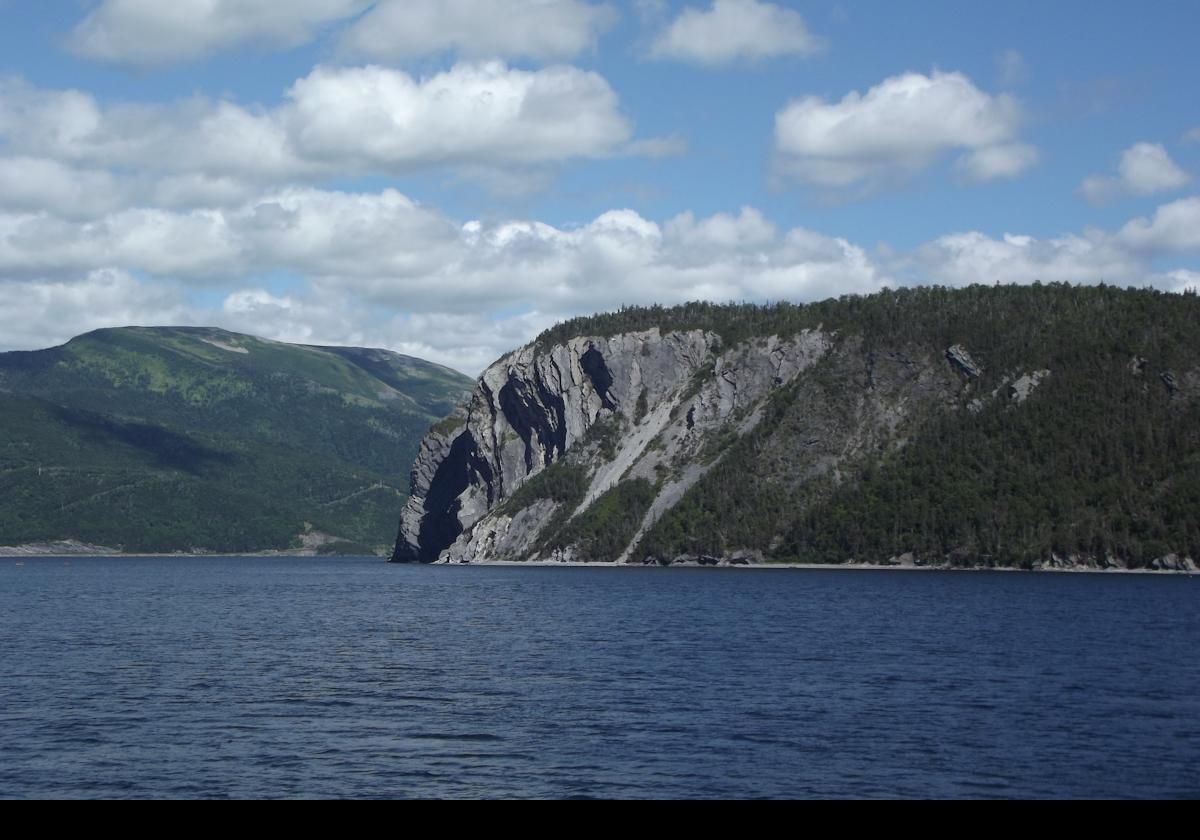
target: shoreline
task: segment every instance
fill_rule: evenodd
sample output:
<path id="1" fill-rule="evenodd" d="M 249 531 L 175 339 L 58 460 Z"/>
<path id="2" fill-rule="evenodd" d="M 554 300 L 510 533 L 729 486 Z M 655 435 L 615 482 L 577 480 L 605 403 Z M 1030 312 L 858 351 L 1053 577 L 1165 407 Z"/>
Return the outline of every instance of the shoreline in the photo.
<path id="1" fill-rule="evenodd" d="M 665 566 L 654 564 L 619 564 L 614 562 L 588 561 L 577 562 L 497 560 L 471 563 L 447 563 L 439 562 L 427 565 L 459 567 L 488 567 L 591 568 L 635 569 L 768 570 L 823 570 L 927 572 L 991 572 L 1037 574 L 1041 573 L 1092 574 L 1183 575 L 1200 575 L 1200 571 L 1169 569 L 1098 568 L 1085 566 L 1047 567 L 1028 569 L 994 566 L 971 566 L 888 564 L 853 562 L 832 564 L 810 563 L 734 563 L 702 564 L 693 562 L 672 564 Z"/>
<path id="2" fill-rule="evenodd" d="M 455 567 L 594 568 L 625 569 L 709 569 L 763 571 L 776 570 L 845 571 L 958 572 L 1042 573 L 1121 575 L 1200 575 L 1200 571 L 1184 569 L 1118 568 L 1098 568 L 1084 565 L 1025 569 L 1011 567 L 890 564 L 855 562 L 832 564 L 808 563 L 730 563 L 704 564 L 693 562 L 675 563 L 665 566 L 654 564 L 622 564 L 598 561 L 564 562 L 548 560 L 528 561 L 497 560 L 488 562 L 412 564 Z M 0 547 L 0 559 L 20 561 L 26 559 L 65 560 L 77 559 L 136 558 L 151 559 L 220 558 L 268 559 L 287 558 L 310 559 L 375 559 L 382 563 L 388 562 L 386 555 L 350 555 L 320 554 L 308 549 L 249 552 L 215 552 L 127 553 L 96 547 L 92 550 L 54 550 L 47 546 Z"/>
<path id="3" fill-rule="evenodd" d="M 350 555 L 321 554 L 314 549 L 308 548 L 279 550 L 275 549 L 251 552 L 178 551 L 174 552 L 124 552 L 108 547 L 83 544 L 72 541 L 29 544 L 18 546 L 0 546 L 0 558 L 58 558 L 85 557 L 90 558 L 113 557 L 133 558 L 142 557 L 168 558 L 181 557 L 263 557 L 325 557 L 352 556 L 365 557 L 373 555 Z M 374 555 L 383 560 L 387 560 L 387 555 Z"/>

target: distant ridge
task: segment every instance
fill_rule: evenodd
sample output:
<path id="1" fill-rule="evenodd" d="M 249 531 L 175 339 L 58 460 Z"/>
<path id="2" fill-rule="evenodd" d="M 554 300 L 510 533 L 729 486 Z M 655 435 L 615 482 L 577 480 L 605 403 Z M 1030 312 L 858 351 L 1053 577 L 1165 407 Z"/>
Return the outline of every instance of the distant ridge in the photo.
<path id="1" fill-rule="evenodd" d="M 45 351 L 0 353 L 0 546 L 74 542 L 130 552 L 300 550 L 375 553 L 392 540 L 396 507 L 406 496 L 404 465 L 412 461 L 422 434 L 460 400 L 471 381 L 449 368 L 385 350 L 294 345 L 203 327 L 133 327 L 97 330 Z"/>

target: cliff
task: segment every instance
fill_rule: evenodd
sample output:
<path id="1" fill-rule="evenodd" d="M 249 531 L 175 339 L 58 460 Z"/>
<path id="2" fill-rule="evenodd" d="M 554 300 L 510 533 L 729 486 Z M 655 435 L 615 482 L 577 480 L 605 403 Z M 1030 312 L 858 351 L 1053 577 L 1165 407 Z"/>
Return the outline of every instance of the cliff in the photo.
<path id="1" fill-rule="evenodd" d="M 1184 326 L 1195 300 L 1146 293 L 1043 287 L 1031 290 L 915 290 L 800 307 L 633 310 L 564 325 L 499 360 L 482 374 L 468 402 L 426 435 L 414 467 L 393 560 L 455 563 L 524 560 L 735 563 L 768 560 L 918 564 L 1190 568 L 1197 552 L 1195 512 L 1179 515 L 1200 489 L 1200 444 L 1194 432 L 1200 349 Z M 1133 437 L 1134 456 L 1108 462 Z M 1004 321 L 1020 311 L 1027 319 L 1006 329 Z"/>

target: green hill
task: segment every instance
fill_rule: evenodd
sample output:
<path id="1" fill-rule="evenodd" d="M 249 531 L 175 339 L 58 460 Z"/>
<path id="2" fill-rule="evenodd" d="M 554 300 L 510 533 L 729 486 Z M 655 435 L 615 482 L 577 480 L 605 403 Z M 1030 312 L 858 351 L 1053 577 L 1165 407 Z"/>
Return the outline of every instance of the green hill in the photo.
<path id="1" fill-rule="evenodd" d="M 422 433 L 454 406 L 471 384 L 467 378 L 439 365 L 381 350 L 290 345 L 209 328 L 124 328 L 95 331 L 53 349 L 0 355 L 0 546 L 71 539 L 132 552 L 205 550 L 235 552 L 324 546 L 324 550 L 377 550 L 394 536 L 395 514 L 407 494 L 402 466 L 413 462 Z"/>

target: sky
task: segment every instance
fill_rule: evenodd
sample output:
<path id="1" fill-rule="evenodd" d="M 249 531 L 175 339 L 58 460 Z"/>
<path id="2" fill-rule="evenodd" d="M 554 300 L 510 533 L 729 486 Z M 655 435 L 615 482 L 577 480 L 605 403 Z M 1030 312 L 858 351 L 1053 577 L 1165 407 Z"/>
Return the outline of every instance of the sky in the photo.
<path id="1" fill-rule="evenodd" d="M 94 328 L 129 325 L 213 325 L 285 341 L 382 347 L 440 362 L 472 375 L 560 319 L 624 305 L 688 301 L 807 301 L 916 284 L 1100 283 L 1181 291 L 1200 286 L 1200 5 L 1193 0 L 944 2 L 693 0 L 0 0 L 0 350 L 48 348 Z"/>

